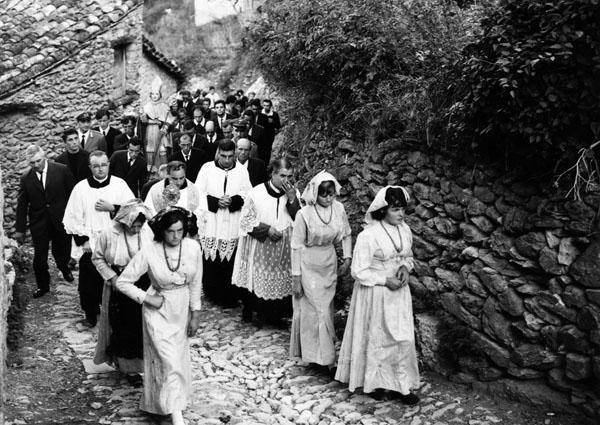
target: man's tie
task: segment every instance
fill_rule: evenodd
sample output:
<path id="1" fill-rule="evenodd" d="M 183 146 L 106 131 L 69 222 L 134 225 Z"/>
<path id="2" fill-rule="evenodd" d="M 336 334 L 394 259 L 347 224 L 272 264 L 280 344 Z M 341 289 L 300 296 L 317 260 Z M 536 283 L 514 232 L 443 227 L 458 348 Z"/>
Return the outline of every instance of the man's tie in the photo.
<path id="1" fill-rule="evenodd" d="M 130 160 L 129 158 L 129 167 L 132 167 L 135 161 L 135 158 L 131 158 Z"/>
<path id="2" fill-rule="evenodd" d="M 44 172 L 42 171 L 43 172 L 36 173 L 38 177 L 43 189 L 45 190 L 45 188 L 43 176 Z"/>
<path id="3" fill-rule="evenodd" d="M 84 148 L 85 142 L 85 135 L 82 135 L 81 138 L 81 142 L 82 148 Z"/>

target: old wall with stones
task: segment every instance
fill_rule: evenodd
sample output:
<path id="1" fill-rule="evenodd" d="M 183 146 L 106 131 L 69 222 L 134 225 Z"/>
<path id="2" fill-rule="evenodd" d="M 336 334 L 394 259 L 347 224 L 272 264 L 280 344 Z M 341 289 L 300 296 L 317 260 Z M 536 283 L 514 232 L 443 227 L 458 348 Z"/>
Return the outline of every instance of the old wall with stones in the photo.
<path id="1" fill-rule="evenodd" d="M 172 75 L 159 66 L 144 53 L 142 56 L 142 67 L 140 75 L 141 80 L 140 93 L 140 101 L 142 105 L 149 101 L 149 97 L 151 88 L 151 84 L 155 77 L 155 76 L 159 76 L 162 81 L 161 93 L 164 100 L 177 93 L 178 87 L 178 83 L 176 79 L 172 77 Z"/>
<path id="2" fill-rule="evenodd" d="M 349 139 L 338 141 L 333 147 L 327 140 L 312 139 L 301 152 L 304 168 L 304 179 L 324 168 L 332 170 L 343 185 L 341 196 L 353 223 L 354 236 L 358 233 L 365 212 L 376 192 L 387 184 L 403 184 L 413 193 L 415 206 L 406 219 L 414 234 L 415 277 L 410 281 L 416 310 L 424 314 L 417 319 L 422 356 L 431 364 L 436 362 L 436 351 L 442 348 L 456 349 L 452 341 L 434 341 L 442 331 L 425 327 L 448 324 L 448 317 L 454 318 L 451 326 L 465 328 L 468 347 L 460 358 L 452 379 L 479 385 L 486 381 L 494 392 L 494 383 L 503 383 L 530 398 L 548 402 L 555 409 L 575 404 L 591 416 L 600 412 L 600 238 L 594 235 L 598 230 L 596 214 L 600 205 L 600 194 L 589 195 L 579 202 L 564 200 L 532 182 L 487 166 L 459 166 L 444 155 L 429 154 L 398 139 L 386 140 L 370 148 Z M 432 322 L 431 317 L 443 318 Z"/>
<path id="3" fill-rule="evenodd" d="M 2 177 L 5 187 L 5 220 L 4 227 L 9 233 L 14 231 L 16 199 L 20 175 L 27 169 L 28 165 L 22 154 L 26 146 L 34 142 L 43 145 L 51 159 L 63 151 L 62 132 L 65 128 L 76 126 L 75 118 L 80 112 L 88 111 L 94 114 L 98 108 L 112 103 L 116 109 L 115 122 L 120 114 L 136 112 L 139 107 L 140 80 L 139 73 L 142 66 L 142 6 L 137 6 L 119 22 L 51 72 L 37 79 L 34 84 L 27 86 L 10 97 L 0 100 L 2 104 L 28 105 L 27 110 L 3 115 L 0 120 L 0 157 L 6 170 L 11 170 Z M 127 95 L 116 97 L 114 93 L 115 85 L 113 67 L 115 53 L 112 45 L 127 41 L 126 82 Z"/>
<path id="4" fill-rule="evenodd" d="M 0 181 L 0 423 L 4 423 L 4 419 L 3 415 L 6 398 L 6 377 L 7 335 L 7 314 L 12 298 L 12 287 L 14 283 L 15 275 L 14 270 L 5 255 L 5 236 L 2 225 L 4 220 L 3 211 L 4 204 L 3 187 L 1 179 Z M 0 166 L 0 177 L 2 174 L 2 170 Z"/>

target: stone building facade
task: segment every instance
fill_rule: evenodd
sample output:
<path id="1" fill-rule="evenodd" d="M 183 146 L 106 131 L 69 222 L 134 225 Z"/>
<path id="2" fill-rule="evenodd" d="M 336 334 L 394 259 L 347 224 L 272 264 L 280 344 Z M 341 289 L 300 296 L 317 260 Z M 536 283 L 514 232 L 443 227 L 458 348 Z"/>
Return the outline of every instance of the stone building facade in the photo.
<path id="1" fill-rule="evenodd" d="M 303 167 L 299 176 L 304 181 L 322 169 L 332 170 L 342 185 L 341 200 L 346 206 L 356 236 L 360 230 L 365 212 L 378 189 L 388 184 L 404 185 L 412 192 L 415 204 L 406 219 L 414 235 L 415 274 L 411 281 L 420 358 L 425 364 L 459 382 L 541 404 L 552 410 L 582 409 L 589 416 L 600 418 L 600 243 L 597 214 L 600 209 L 600 192 L 586 193 L 581 201 L 573 201 L 557 194 L 548 182 L 535 182 L 528 178 L 526 171 L 507 173 L 505 169 L 473 164 L 425 149 L 415 141 L 392 139 L 369 145 L 347 138 L 329 140 L 317 134 L 300 150 Z"/>
<path id="2" fill-rule="evenodd" d="M 152 80 L 154 73 L 159 74 L 169 95 L 175 92 L 183 78 L 182 70 L 152 47 L 143 35 L 143 0 L 93 0 L 73 6 L 69 1 L 12 0 L 0 14 L 0 93 L 0 156 L 6 171 L 3 177 L 5 191 L 5 230 L 14 230 L 16 199 L 20 174 L 29 167 L 22 155 L 25 147 L 32 143 L 42 144 L 51 159 L 63 150 L 61 135 L 65 129 L 76 125 L 75 117 L 85 110 L 93 114 L 101 107 L 107 107 L 113 111 L 113 125 L 120 129 L 118 118 L 124 113 L 137 115 L 141 104 L 145 102 L 147 81 Z"/>

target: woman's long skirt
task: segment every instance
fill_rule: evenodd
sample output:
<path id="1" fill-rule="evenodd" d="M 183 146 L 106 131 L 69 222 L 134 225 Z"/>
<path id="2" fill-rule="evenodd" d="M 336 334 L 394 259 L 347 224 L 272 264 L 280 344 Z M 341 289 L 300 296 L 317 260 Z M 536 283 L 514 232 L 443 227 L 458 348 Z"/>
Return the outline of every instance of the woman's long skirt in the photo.
<path id="1" fill-rule="evenodd" d="M 340 351 L 335 379 L 348 384 L 350 392 L 362 386 L 364 392 L 368 393 L 380 388 L 407 394 L 413 388 L 418 387 L 420 381 L 415 347 L 412 302 L 408 285 L 394 292 L 383 286 L 368 287 L 356 282 L 354 288 L 347 322 Z"/>
<path id="2" fill-rule="evenodd" d="M 150 413 L 165 415 L 186 409 L 191 388 L 191 368 L 189 342 L 187 335 L 187 328 L 189 320 L 189 290 L 186 285 L 180 288 L 160 291 L 160 295 L 164 296 L 164 304 L 158 309 L 142 305 L 144 343 L 144 389 L 140 409 Z M 147 292 L 154 295 L 158 293 L 152 286 Z"/>
<path id="3" fill-rule="evenodd" d="M 94 359 L 95 364 L 107 363 L 113 365 L 123 373 L 138 373 L 143 371 L 143 341 L 141 305 L 112 288 L 109 284 L 105 283 L 103 289 L 101 313 L 98 336 Z M 140 289 L 147 290 L 150 283 L 147 274 L 144 274 L 136 284 Z"/>
<path id="4" fill-rule="evenodd" d="M 333 365 L 335 361 L 335 336 L 333 316 L 333 302 L 337 280 L 337 256 L 333 245 L 307 247 L 302 252 L 301 270 L 304 295 L 300 298 L 293 298 L 293 314 L 290 344 L 290 356 L 300 358 L 305 362 L 323 365 Z"/>

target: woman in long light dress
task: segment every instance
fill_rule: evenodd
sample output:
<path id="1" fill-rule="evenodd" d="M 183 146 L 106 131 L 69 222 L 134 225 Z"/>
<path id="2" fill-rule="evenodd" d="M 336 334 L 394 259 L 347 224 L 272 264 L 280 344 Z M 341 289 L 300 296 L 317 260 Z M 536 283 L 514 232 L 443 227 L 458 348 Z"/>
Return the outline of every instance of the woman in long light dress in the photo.
<path id="1" fill-rule="evenodd" d="M 349 313 L 341 347 L 335 379 L 348 384 L 350 392 L 361 386 L 366 394 L 375 392 L 374 396 L 379 397 L 384 390 L 390 391 L 390 395 L 409 405 L 418 403 L 419 399 L 411 390 L 419 386 L 419 374 L 415 346 L 413 316 L 411 295 L 408 283 L 409 273 L 413 269 L 412 234 L 404 219 L 404 209 L 409 199 L 408 191 L 398 186 L 387 186 L 379 191 L 366 214 L 367 227 L 357 236 L 351 269 L 355 282 Z"/>
<path id="2" fill-rule="evenodd" d="M 293 284 L 293 314 L 290 344 L 290 357 L 299 357 L 303 361 L 333 369 L 335 362 L 335 334 L 333 318 L 333 300 L 336 290 L 338 266 L 335 244 L 341 244 L 344 262 L 339 274 L 345 274 L 350 266 L 351 252 L 351 232 L 344 206 L 334 198 L 339 194 L 340 186 L 334 176 L 323 170 L 311 180 L 304 191 L 302 197 L 306 204 L 296 215 L 291 242 L 292 254 L 291 260 Z"/>
<path id="3" fill-rule="evenodd" d="M 131 385 L 140 386 L 142 381 L 139 373 L 143 372 L 143 348 L 141 307 L 132 300 L 114 289 L 118 277 L 136 253 L 151 243 L 150 230 L 143 226 L 146 220 L 151 218 L 150 212 L 140 199 L 133 199 L 120 207 L 113 221 L 113 225 L 104 231 L 99 238 L 92 255 L 92 262 L 105 282 L 103 290 L 100 322 L 94 360 L 94 364 L 109 363 L 125 374 Z M 148 275 L 144 274 L 134 285 L 145 291 L 149 285 Z"/>
<path id="4" fill-rule="evenodd" d="M 154 233 L 154 243 L 134 256 L 117 281 L 117 289 L 143 305 L 142 309 L 144 340 L 144 389 L 140 409 L 154 414 L 165 415 L 170 414 L 174 425 L 184 424 L 182 411 L 186 408 L 191 390 L 191 368 L 189 342 L 188 338 L 194 335 L 199 326 L 201 302 L 202 256 L 199 244 L 193 239 L 186 237 L 189 228 L 195 225 L 195 217 L 182 208 L 175 207 L 158 213 L 149 223 Z M 149 274 L 151 285 L 147 291 L 143 291 L 133 284 L 145 273 Z"/>

